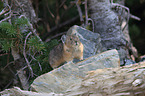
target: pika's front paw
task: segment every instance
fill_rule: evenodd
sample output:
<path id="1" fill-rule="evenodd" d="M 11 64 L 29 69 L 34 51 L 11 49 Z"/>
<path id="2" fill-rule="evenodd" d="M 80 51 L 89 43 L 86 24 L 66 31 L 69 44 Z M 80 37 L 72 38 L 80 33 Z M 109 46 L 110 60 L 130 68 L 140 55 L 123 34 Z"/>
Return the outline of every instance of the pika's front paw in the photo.
<path id="1" fill-rule="evenodd" d="M 80 58 L 79 60 L 83 60 L 83 56 L 81 57 Z"/>

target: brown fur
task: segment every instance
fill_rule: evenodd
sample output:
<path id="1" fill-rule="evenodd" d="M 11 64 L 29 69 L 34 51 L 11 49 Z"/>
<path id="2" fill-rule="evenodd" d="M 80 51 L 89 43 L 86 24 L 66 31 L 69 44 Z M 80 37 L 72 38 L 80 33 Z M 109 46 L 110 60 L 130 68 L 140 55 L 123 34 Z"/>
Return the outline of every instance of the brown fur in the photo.
<path id="1" fill-rule="evenodd" d="M 64 44 L 60 44 L 55 47 L 53 47 L 55 48 L 51 50 L 49 54 L 49 62 L 52 68 L 56 68 L 62 64 L 62 63 L 71 61 L 75 58 L 81 60 L 83 60 L 83 45 L 80 41 L 78 37 L 74 35 L 70 35 L 69 37 L 68 35 Z"/>

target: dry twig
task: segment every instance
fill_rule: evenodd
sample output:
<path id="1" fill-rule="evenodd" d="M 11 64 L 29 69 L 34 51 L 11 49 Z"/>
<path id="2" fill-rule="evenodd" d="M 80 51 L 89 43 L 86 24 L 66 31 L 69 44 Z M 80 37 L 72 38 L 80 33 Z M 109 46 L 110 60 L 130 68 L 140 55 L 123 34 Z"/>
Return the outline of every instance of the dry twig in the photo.
<path id="1" fill-rule="evenodd" d="M 81 23 L 84 23 L 83 14 L 79 4 L 77 2 L 76 4 L 80 18 Z"/>
<path id="2" fill-rule="evenodd" d="M 39 61 L 36 60 L 38 59 L 33 58 L 35 57 L 31 55 L 32 59 L 37 61 L 41 71 L 42 71 L 42 69 L 41 65 Z"/>
<path id="3" fill-rule="evenodd" d="M 73 18 L 60 24 L 58 25 L 60 26 L 53 26 L 55 27 L 51 28 L 51 31 L 42 38 L 45 39 L 53 32 L 54 32 L 59 29 L 77 20 L 78 20 L 79 16 L 77 16 Z"/>
<path id="4" fill-rule="evenodd" d="M 2 22 L 10 19 L 12 15 L 11 7 L 7 4 L 8 9 L 6 9 L 6 7 L 0 12 L 0 15 L 4 14 L 5 16 L 9 14 L 9 16 L 5 18 L 0 21 L 0 24 Z M 8 13 L 5 13 L 6 12 L 9 10 L 9 12 Z M 5 14 L 4 13 L 5 13 Z"/>
<path id="5" fill-rule="evenodd" d="M 86 23 L 85 21 L 86 25 L 85 23 L 86 27 L 88 24 L 88 11 L 87 4 L 87 0 L 85 0 L 85 13 Z"/>
<path id="6" fill-rule="evenodd" d="M 46 39 L 45 42 L 49 42 L 50 40 L 62 35 L 66 33 L 67 32 L 63 32 L 63 33 L 56 34 L 56 35 L 51 37 L 51 38 Z"/>
<path id="7" fill-rule="evenodd" d="M 26 42 L 28 38 L 32 33 L 31 31 L 28 35 L 27 33 L 27 35 L 24 42 L 23 53 L 25 59 L 29 69 L 31 73 L 32 78 L 33 76 L 33 71 L 31 67 L 30 63 L 27 58 L 25 49 L 26 47 Z"/>
<path id="8" fill-rule="evenodd" d="M 87 20 L 92 22 L 92 30 L 94 33 L 94 22 L 91 18 L 87 18 L 89 19 Z"/>
<path id="9" fill-rule="evenodd" d="M 126 27 L 129 21 L 130 13 L 130 11 L 128 7 L 122 5 L 117 3 L 113 3 L 113 0 L 111 0 L 111 3 L 112 7 L 117 6 L 125 9 L 126 11 L 127 9 L 127 19 L 126 24 L 122 30 L 124 30 Z"/>
<path id="10" fill-rule="evenodd" d="M 130 18 L 140 21 L 141 19 L 138 17 L 134 15 L 130 14 Z"/>
<path id="11" fill-rule="evenodd" d="M 126 27 L 129 21 L 129 18 L 131 18 L 135 19 L 139 21 L 142 20 L 140 18 L 131 14 L 130 15 L 130 11 L 128 7 L 122 5 L 117 3 L 113 3 L 113 0 L 111 0 L 111 3 L 112 7 L 117 7 L 115 6 L 123 8 L 127 11 L 127 19 L 126 24 L 122 30 L 124 30 Z"/>
<path id="12" fill-rule="evenodd" d="M 85 22 L 85 26 L 88 26 L 89 25 L 88 21 L 91 21 L 92 25 L 92 29 L 94 33 L 94 23 L 92 19 L 90 18 L 88 18 L 88 10 L 87 5 L 88 7 L 87 2 L 87 0 L 84 0 L 86 1 L 82 3 L 85 4 L 85 19 L 86 17 Z M 84 23 L 83 14 L 78 2 L 80 1 L 78 0 L 75 1 L 70 3 L 75 3 L 77 7 L 79 13 L 81 24 L 82 22 L 84 27 Z"/>
<path id="13" fill-rule="evenodd" d="M 6 6 L 0 13 L 0 15 L 1 15 L 8 11 L 9 9 L 8 10 Z"/>

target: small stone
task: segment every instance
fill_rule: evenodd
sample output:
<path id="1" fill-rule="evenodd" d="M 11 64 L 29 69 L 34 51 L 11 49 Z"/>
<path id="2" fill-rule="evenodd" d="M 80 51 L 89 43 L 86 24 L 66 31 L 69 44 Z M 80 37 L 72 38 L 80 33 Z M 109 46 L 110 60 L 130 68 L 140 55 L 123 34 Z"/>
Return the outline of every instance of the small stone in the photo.
<path id="1" fill-rule="evenodd" d="M 132 83 L 133 87 L 134 85 L 135 87 L 140 85 L 141 83 L 142 85 L 143 80 L 141 79 L 137 79 Z"/>

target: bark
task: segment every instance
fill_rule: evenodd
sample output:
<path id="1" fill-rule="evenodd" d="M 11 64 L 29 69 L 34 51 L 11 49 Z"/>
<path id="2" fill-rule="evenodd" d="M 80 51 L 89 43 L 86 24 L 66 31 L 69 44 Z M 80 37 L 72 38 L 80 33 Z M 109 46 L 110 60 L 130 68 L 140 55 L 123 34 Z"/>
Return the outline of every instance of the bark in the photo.
<path id="1" fill-rule="evenodd" d="M 30 0 L 17 0 L 16 2 L 15 0 L 14 6 L 13 4 L 12 10 L 17 12 L 22 15 L 25 15 L 29 20 L 32 24 L 36 23 L 37 21 L 36 17 L 37 18 L 31 2 Z M 21 83 L 22 88 L 26 90 L 30 89 L 29 88 L 28 78 L 27 77 L 25 73 L 26 73 L 23 69 L 22 71 L 22 67 L 23 67 L 25 63 L 23 58 L 21 57 L 17 58 L 14 58 L 14 59 L 16 62 L 16 66 L 20 66 L 15 69 L 17 69 L 17 73 Z M 20 55 L 20 53 L 18 53 L 18 51 L 15 47 L 16 51 L 15 49 L 15 54 L 12 56 L 15 57 L 15 55 Z M 17 18 L 19 17 L 15 17 L 13 18 Z"/>
<path id="2" fill-rule="evenodd" d="M 19 17 L 17 16 L 24 15 L 29 19 L 29 21 L 33 24 L 37 22 L 37 21 L 35 12 L 33 8 L 30 0 L 16 0 L 12 1 L 4 0 L 4 5 L 7 6 L 10 4 L 11 12 L 15 13 L 16 14 L 18 15 L 14 15 L 11 13 L 12 14 L 12 18 L 10 19 L 15 19 Z M 11 48 L 11 52 L 15 62 L 15 67 L 17 72 L 16 76 L 17 74 L 20 80 L 21 84 L 21 85 L 23 89 L 28 90 L 29 86 L 28 79 L 25 73 L 26 73 L 23 69 L 22 71 L 22 67 L 26 66 L 23 64 L 25 64 L 24 60 L 21 56 L 20 51 L 17 47 L 18 46 L 15 46 Z M 12 22 L 9 19 L 10 23 Z M 26 30 L 28 29 L 23 29 Z"/>
<path id="3" fill-rule="evenodd" d="M 15 62 L 15 67 L 16 71 L 21 83 L 21 85 L 24 90 L 28 90 L 29 86 L 29 85 L 26 74 L 25 74 L 24 70 L 20 69 L 24 66 L 24 59 L 21 58 L 19 53 L 18 49 L 13 47 L 12 49 L 11 47 L 12 52 L 11 52 Z"/>
<path id="4" fill-rule="evenodd" d="M 72 96 L 72 94 L 76 96 L 145 96 L 145 62 L 141 62 L 141 63 L 136 64 L 124 67 L 118 68 L 102 69 L 98 69 L 95 71 L 90 71 L 81 84 L 71 88 L 69 88 L 74 90 L 69 90 L 66 95 L 67 96 Z"/>
<path id="5" fill-rule="evenodd" d="M 93 19 L 95 27 L 94 30 L 94 32 L 99 33 L 101 35 L 102 45 L 108 49 L 117 49 L 119 52 L 120 57 L 121 61 L 121 64 L 123 64 L 125 59 L 128 58 L 129 54 L 128 49 L 126 47 L 126 42 L 125 37 L 121 29 L 121 27 L 119 23 L 119 20 L 117 14 L 114 13 L 111 9 L 111 5 L 109 1 L 111 0 L 88 0 L 89 9 L 92 20 Z"/>
<path id="6" fill-rule="evenodd" d="M 37 23 L 37 19 L 38 20 L 33 7 L 32 4 L 31 0 L 17 0 L 18 2 L 19 3 L 15 3 L 15 8 L 18 7 L 17 10 L 18 12 L 25 15 L 29 20 L 32 24 Z"/>

